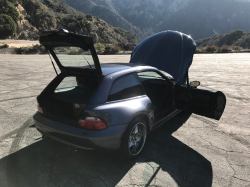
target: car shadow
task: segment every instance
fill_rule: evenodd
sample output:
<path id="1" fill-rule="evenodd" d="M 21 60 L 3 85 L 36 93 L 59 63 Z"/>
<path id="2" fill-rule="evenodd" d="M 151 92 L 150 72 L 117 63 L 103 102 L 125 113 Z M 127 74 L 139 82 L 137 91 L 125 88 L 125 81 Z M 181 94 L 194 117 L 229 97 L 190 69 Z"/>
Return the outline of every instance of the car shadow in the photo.
<path id="1" fill-rule="evenodd" d="M 160 186 L 164 183 L 164 186 L 172 186 L 171 181 L 180 187 L 187 186 L 211 186 L 213 177 L 211 164 L 207 159 L 191 148 L 171 135 L 178 130 L 188 119 L 190 115 L 181 113 L 151 133 L 148 138 L 145 148 L 140 156 L 136 160 L 128 161 L 121 159 L 118 152 L 100 151 L 87 151 L 81 150 L 74 153 L 67 150 L 65 145 L 51 140 L 45 141 L 38 141 L 16 152 L 5 157 L 0 160 L 0 186 L 85 186 L 113 186 L 118 185 L 122 186 L 135 184 L 145 186 L 149 186 L 156 183 Z"/>
<path id="2" fill-rule="evenodd" d="M 165 124 L 155 130 L 149 135 L 145 149 L 143 153 L 146 157 L 145 162 L 153 162 L 158 164 L 160 169 L 167 172 L 174 180 L 179 187 L 186 186 L 199 186 L 208 187 L 212 186 L 213 175 L 211 162 L 204 157 L 200 154 L 173 136 L 172 134 L 180 128 L 189 118 L 191 114 L 186 114 L 182 112 L 178 115 L 170 120 Z M 149 180 L 148 185 L 153 181 L 153 177 Z"/>

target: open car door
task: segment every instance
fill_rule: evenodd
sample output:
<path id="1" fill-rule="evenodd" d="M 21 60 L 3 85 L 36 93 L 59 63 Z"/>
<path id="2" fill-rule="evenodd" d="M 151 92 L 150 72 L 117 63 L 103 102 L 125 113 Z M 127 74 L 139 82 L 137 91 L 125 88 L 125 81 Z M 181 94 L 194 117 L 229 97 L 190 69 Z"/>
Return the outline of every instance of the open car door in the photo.
<path id="1" fill-rule="evenodd" d="M 226 103 L 226 98 L 224 94 L 222 92 L 218 91 L 205 90 L 201 89 L 197 89 L 190 87 L 186 87 L 176 84 L 175 87 L 175 108 L 188 112 L 203 116 L 217 120 L 219 120 L 223 114 Z"/>

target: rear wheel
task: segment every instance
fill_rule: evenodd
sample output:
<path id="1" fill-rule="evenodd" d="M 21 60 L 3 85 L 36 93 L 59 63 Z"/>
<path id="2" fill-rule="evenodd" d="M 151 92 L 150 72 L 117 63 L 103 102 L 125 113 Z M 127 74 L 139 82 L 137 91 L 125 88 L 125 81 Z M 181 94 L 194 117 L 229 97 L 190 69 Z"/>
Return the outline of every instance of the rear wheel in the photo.
<path id="1" fill-rule="evenodd" d="M 125 156 L 129 159 L 133 159 L 137 157 L 141 152 L 144 147 L 146 139 L 147 133 L 147 127 L 146 123 L 143 119 L 139 118 L 136 118 L 130 123 L 125 133 L 125 135 L 121 147 L 123 156 Z"/>

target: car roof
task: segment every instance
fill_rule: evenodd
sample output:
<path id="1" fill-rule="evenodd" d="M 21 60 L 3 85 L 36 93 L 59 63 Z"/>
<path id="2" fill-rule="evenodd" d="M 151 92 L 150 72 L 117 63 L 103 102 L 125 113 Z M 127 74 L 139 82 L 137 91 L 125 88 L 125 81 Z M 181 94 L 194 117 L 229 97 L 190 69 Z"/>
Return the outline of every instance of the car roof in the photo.
<path id="1" fill-rule="evenodd" d="M 101 68 L 103 76 L 106 76 L 113 73 L 117 72 L 121 72 L 129 69 L 133 71 L 133 69 L 135 70 L 139 68 L 137 67 L 143 66 L 140 68 L 144 68 L 143 69 L 147 67 L 150 67 L 142 64 L 138 64 L 124 63 L 103 63 L 102 65 L 101 63 Z"/>

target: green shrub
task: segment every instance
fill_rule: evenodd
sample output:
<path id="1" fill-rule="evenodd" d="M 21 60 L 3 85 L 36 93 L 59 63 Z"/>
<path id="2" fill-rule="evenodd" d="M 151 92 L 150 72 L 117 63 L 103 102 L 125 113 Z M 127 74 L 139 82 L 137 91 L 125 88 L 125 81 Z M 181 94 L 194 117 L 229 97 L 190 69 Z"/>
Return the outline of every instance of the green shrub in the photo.
<path id="1" fill-rule="evenodd" d="M 71 47 L 69 50 L 68 48 L 64 51 L 70 55 L 84 55 L 83 52 L 84 54 L 84 50 L 80 48 L 76 47 Z"/>
<path id="2" fill-rule="evenodd" d="M 9 16 L 4 14 L 0 14 L 0 37 L 1 39 L 5 39 L 9 37 L 10 36 L 11 36 L 16 32 L 17 26 L 14 20 Z"/>
<path id="3" fill-rule="evenodd" d="M 106 53 L 110 53 L 112 48 L 111 46 L 106 46 L 105 49 L 104 53 L 105 52 Z"/>
<path id="4" fill-rule="evenodd" d="M 29 48 L 27 47 L 19 47 L 21 48 L 16 48 L 15 50 L 16 54 L 27 54 L 29 52 Z"/>
<path id="5" fill-rule="evenodd" d="M 21 0 L 7 0 L 10 2 L 14 4 L 15 4 L 19 2 L 20 3 L 19 1 Z"/>
<path id="6" fill-rule="evenodd" d="M 227 52 L 231 51 L 230 47 L 226 45 L 224 45 L 218 50 L 222 52 Z"/>
<path id="7" fill-rule="evenodd" d="M 237 51 L 239 51 L 243 49 L 242 47 L 238 46 L 231 46 L 231 49 Z"/>
<path id="8" fill-rule="evenodd" d="M 37 44 L 35 45 L 34 45 L 30 47 L 24 47 L 16 48 L 15 50 L 16 54 L 33 54 L 40 53 L 44 53 L 45 49 L 44 46 Z"/>
<path id="9" fill-rule="evenodd" d="M 111 46 L 113 47 L 109 46 L 106 46 L 105 49 L 104 53 L 105 51 L 105 53 L 114 54 L 122 50 L 121 49 L 119 46 Z"/>
<path id="10" fill-rule="evenodd" d="M 39 1 L 37 0 L 23 0 L 22 3 L 23 8 L 25 9 L 27 13 L 30 17 L 30 23 L 34 26 L 40 31 L 49 30 L 56 28 L 56 18 L 55 14 L 52 10 L 48 8 Z"/>
<path id="11" fill-rule="evenodd" d="M 203 48 L 196 47 L 198 48 L 195 49 L 195 53 L 203 53 L 207 51 Z"/>
<path id="12" fill-rule="evenodd" d="M 111 53 L 116 53 L 122 50 L 121 49 L 119 46 L 113 46 L 111 49 Z"/>
<path id="13" fill-rule="evenodd" d="M 9 45 L 8 44 L 4 44 L 0 46 L 0 49 L 9 48 Z"/>
<path id="14" fill-rule="evenodd" d="M 69 50 L 68 54 L 71 55 L 75 55 L 79 54 L 79 50 L 75 48 L 73 48 Z"/>
<path id="15" fill-rule="evenodd" d="M 97 43 L 96 45 L 95 43 L 95 47 L 96 51 L 101 52 L 105 51 L 105 46 L 103 44 L 99 43 Z"/>
<path id="16" fill-rule="evenodd" d="M 39 44 L 35 44 L 37 45 L 33 45 L 33 46 L 29 48 L 31 49 L 35 51 L 35 52 L 42 53 L 46 50 L 44 46 Z"/>
<path id="17" fill-rule="evenodd" d="M 135 43 L 129 43 L 127 44 L 121 44 L 120 47 L 123 47 L 121 48 L 125 51 L 132 51 L 137 44 Z"/>
<path id="18" fill-rule="evenodd" d="M 217 47 L 213 45 L 209 45 L 211 46 L 207 46 L 206 49 L 207 52 L 215 52 L 217 49 Z"/>
<path id="19" fill-rule="evenodd" d="M 12 2 L 6 1 L 6 3 L 2 8 L 2 12 L 5 14 L 10 16 L 15 22 L 16 23 L 18 22 L 19 18 L 19 13 L 17 11 L 15 6 Z"/>

